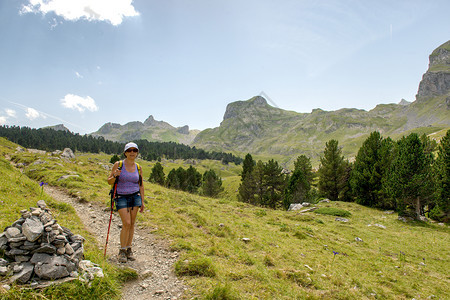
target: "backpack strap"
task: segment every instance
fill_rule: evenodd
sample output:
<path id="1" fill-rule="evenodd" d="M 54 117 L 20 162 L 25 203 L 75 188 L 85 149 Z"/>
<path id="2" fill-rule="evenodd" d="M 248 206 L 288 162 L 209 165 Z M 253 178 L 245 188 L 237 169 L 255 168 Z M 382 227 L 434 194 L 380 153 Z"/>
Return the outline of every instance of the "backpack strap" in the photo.
<path id="1" fill-rule="evenodd" d="M 137 163 L 135 163 L 137 167 L 139 176 L 139 184 L 141 187 L 143 183 L 142 182 L 141 168 L 139 164 Z"/>

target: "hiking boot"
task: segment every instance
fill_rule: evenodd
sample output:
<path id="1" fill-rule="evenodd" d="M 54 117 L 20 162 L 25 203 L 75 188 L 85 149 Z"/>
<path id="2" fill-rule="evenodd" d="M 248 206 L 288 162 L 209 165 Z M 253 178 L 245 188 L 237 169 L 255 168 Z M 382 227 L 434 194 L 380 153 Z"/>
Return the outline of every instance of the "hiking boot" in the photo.
<path id="1" fill-rule="evenodd" d="M 118 261 L 121 263 L 126 263 L 127 261 L 127 254 L 125 249 L 120 249 L 119 252 L 118 257 Z"/>
<path id="2" fill-rule="evenodd" d="M 126 254 L 127 259 L 131 261 L 135 261 L 136 259 L 133 255 L 133 253 L 131 249 L 131 247 L 129 247 L 128 249 L 127 247 Z"/>

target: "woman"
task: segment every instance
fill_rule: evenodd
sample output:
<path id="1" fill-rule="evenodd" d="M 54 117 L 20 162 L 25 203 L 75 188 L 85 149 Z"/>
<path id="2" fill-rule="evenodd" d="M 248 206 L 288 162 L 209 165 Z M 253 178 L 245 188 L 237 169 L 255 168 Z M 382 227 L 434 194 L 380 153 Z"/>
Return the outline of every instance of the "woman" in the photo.
<path id="1" fill-rule="evenodd" d="M 118 176 L 118 179 L 115 202 L 116 208 L 122 220 L 122 227 L 120 235 L 120 246 L 121 246 L 118 257 L 119 262 L 125 263 L 128 260 L 132 261 L 135 260 L 131 248 L 134 232 L 135 222 L 138 210 L 142 213 L 144 210 L 144 187 L 142 183 L 142 171 L 138 164 L 134 162 L 139 152 L 137 144 L 130 142 L 125 145 L 124 150 L 124 156 L 126 157 L 123 162 L 119 161 L 114 164 L 110 175 L 108 178 L 108 183 L 112 186 Z"/>

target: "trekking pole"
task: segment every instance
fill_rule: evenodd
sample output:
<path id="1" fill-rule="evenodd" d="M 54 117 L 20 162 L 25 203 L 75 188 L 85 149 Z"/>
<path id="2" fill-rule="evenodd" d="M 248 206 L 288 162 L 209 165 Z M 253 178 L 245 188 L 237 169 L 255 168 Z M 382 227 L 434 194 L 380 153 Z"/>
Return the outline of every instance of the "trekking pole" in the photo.
<path id="1" fill-rule="evenodd" d="M 111 195 L 111 203 L 110 207 L 111 211 L 110 216 L 108 228 L 106 240 L 104 252 L 104 259 L 106 256 L 107 246 L 109 238 L 110 228 L 112 219 L 114 203 L 114 199 L 116 194 L 117 185 L 118 181 L 118 176 L 115 181 L 113 191 L 112 189 L 110 193 Z"/>

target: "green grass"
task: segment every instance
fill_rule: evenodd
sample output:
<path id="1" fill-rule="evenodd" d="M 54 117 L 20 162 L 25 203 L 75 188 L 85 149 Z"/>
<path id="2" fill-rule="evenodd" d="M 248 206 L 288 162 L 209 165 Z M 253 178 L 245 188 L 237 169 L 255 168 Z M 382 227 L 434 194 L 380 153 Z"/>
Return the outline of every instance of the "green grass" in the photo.
<path id="1" fill-rule="evenodd" d="M 337 216 L 344 217 L 348 217 L 352 214 L 350 212 L 345 210 L 333 207 L 323 207 L 314 211 L 314 213 L 319 214 Z"/>
<path id="2" fill-rule="evenodd" d="M 237 202 L 231 191 L 238 186 L 237 169 L 220 171 L 231 173 L 225 177 L 224 184 L 230 195 L 214 199 L 172 190 L 146 182 L 146 212 L 138 215 L 138 223 L 168 243 L 172 251 L 177 251 L 180 256 L 173 270 L 190 286 L 186 298 L 212 299 L 423 299 L 432 296 L 443 299 L 450 294 L 448 271 L 450 267 L 450 229 L 446 226 L 419 222 L 405 223 L 397 220 L 397 215 L 345 202 L 318 203 L 319 209 L 351 213 L 351 223 L 335 222 L 335 215 L 276 211 Z M 63 165 L 61 173 L 78 172 L 83 183 L 73 192 L 88 200 L 108 205 L 108 186 L 105 182 L 109 172 L 101 167 L 111 158 L 104 155 L 78 154 L 77 159 L 71 162 L 63 162 L 49 159 L 45 169 L 39 165 L 35 166 L 38 170 L 29 174 L 56 185 L 62 185 L 61 181 L 55 181 L 58 163 Z M 8 162 L 2 160 L 2 170 L 11 177 L 0 183 L 0 198 L 7 199 L 8 205 L 1 208 L 3 226 L 16 219 L 21 206 L 31 205 L 39 199 L 38 181 L 29 180 L 26 176 L 8 167 Z M 66 213 L 71 209 L 63 205 L 54 204 L 55 209 L 60 209 L 61 220 L 76 232 L 82 231 L 79 221 L 73 213 Z M 115 288 L 120 289 L 120 278 L 132 278 L 133 274 L 114 275 L 116 270 L 111 267 L 106 271 Z M 94 242 L 90 236 L 87 248 L 93 261 L 104 264 Z M 150 162 L 142 162 L 145 174 L 149 174 Z M 205 169 L 211 166 L 208 162 L 198 162 L 196 168 L 205 163 Z M 48 158 L 36 155 L 29 161 Z M 382 224 L 386 229 L 367 225 Z M 8 198 L 6 188 L 14 195 Z M 14 158 L 21 161 L 21 154 Z M 78 286 L 73 289 L 88 288 Z M 45 294 L 48 299 L 53 294 Z M 22 192 L 31 190 L 30 194 Z"/>
<path id="3" fill-rule="evenodd" d="M 130 278 L 124 276 L 124 271 L 107 263 L 103 258 L 103 253 L 99 250 L 99 246 L 94 238 L 84 228 L 82 223 L 71 206 L 64 203 L 57 202 L 42 192 L 39 182 L 32 180 L 15 168 L 11 166 L 10 162 L 5 159 L 5 153 L 11 155 L 17 146 L 0 138 L 0 186 L 0 228 L 2 229 L 9 225 L 20 217 L 20 210 L 35 207 L 38 200 L 45 200 L 47 204 L 51 209 L 54 216 L 62 226 L 70 228 L 72 232 L 80 234 L 86 238 L 85 247 L 85 258 L 100 265 L 103 269 L 106 276 L 103 278 L 97 278 L 89 284 L 80 282 L 76 280 L 65 284 L 55 286 L 51 286 L 42 290 L 24 290 L 14 284 L 9 292 L 4 291 L 0 293 L 0 299 L 120 299 L 120 288 L 121 284 Z M 27 160 L 31 157 L 27 152 L 22 154 Z"/>

